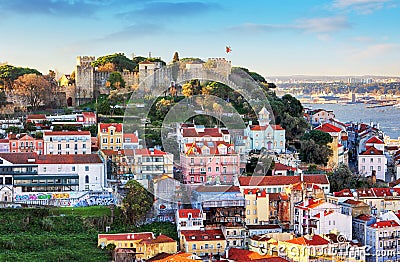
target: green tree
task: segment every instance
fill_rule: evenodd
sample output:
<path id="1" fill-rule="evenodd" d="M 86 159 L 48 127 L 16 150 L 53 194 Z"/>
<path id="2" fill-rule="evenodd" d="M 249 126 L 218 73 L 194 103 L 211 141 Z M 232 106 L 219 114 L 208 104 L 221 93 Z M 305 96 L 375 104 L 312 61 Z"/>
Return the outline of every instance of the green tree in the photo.
<path id="1" fill-rule="evenodd" d="M 292 116 L 288 113 L 284 113 L 282 117 L 281 124 L 281 125 L 285 130 L 285 135 L 287 142 L 287 144 L 291 144 L 295 141 L 299 140 L 304 134 L 309 125 L 308 124 L 304 118 L 300 117 L 294 117 Z"/>
<path id="2" fill-rule="evenodd" d="M 303 115 L 303 107 L 300 101 L 298 100 L 294 97 L 289 94 L 287 94 L 282 97 L 282 101 L 285 106 L 285 107 L 284 111 L 286 112 L 290 115 L 294 117 L 302 117 Z"/>
<path id="3" fill-rule="evenodd" d="M 125 82 L 121 74 L 121 73 L 115 71 L 115 72 L 110 73 L 110 74 L 107 80 L 106 85 L 108 87 L 109 87 L 114 90 L 116 89 L 125 88 Z"/>
<path id="4" fill-rule="evenodd" d="M 136 63 L 132 60 L 126 57 L 124 53 L 114 53 L 114 54 L 102 56 L 96 59 L 96 61 L 92 62 L 92 66 L 97 67 L 103 66 L 107 64 L 108 63 L 110 63 L 114 65 L 116 71 L 121 72 L 124 70 L 134 71 L 137 67 L 137 63 Z"/>
<path id="5" fill-rule="evenodd" d="M 358 179 L 353 175 L 351 171 L 347 165 L 342 164 L 334 170 L 333 173 L 329 174 L 329 179 L 331 192 L 336 192 L 342 190 L 342 189 L 355 188 L 357 187 L 357 181 Z"/>
<path id="6" fill-rule="evenodd" d="M 97 135 L 98 129 L 96 124 L 93 125 L 87 126 L 86 126 L 81 129 L 84 131 L 90 131 L 91 135 L 91 137 L 97 137 Z"/>
<path id="7" fill-rule="evenodd" d="M 317 144 L 314 140 L 310 139 L 311 140 L 303 140 L 299 143 L 301 144 L 300 152 L 299 156 L 302 161 L 308 163 L 320 164 L 327 165 L 328 160 L 331 155 L 332 155 L 332 150 L 329 146 L 325 145 Z"/>
<path id="8" fill-rule="evenodd" d="M 310 139 L 314 140 L 316 144 L 322 145 L 326 145 L 332 142 L 333 140 L 330 134 L 328 133 L 323 132 L 319 130 L 312 130 L 310 131 L 305 133 L 301 139 L 304 140 L 310 140 Z"/>
<path id="9" fill-rule="evenodd" d="M 152 194 L 143 187 L 140 183 L 135 180 L 130 180 L 126 183 L 125 187 L 127 191 L 126 195 L 122 202 L 122 208 L 124 217 L 126 222 L 132 225 L 138 226 L 142 224 L 145 220 L 146 215 L 152 207 L 154 198 Z"/>
<path id="10" fill-rule="evenodd" d="M 99 114 L 108 115 L 110 112 L 110 103 L 108 99 L 105 99 L 101 101 L 98 106 L 97 110 Z"/>

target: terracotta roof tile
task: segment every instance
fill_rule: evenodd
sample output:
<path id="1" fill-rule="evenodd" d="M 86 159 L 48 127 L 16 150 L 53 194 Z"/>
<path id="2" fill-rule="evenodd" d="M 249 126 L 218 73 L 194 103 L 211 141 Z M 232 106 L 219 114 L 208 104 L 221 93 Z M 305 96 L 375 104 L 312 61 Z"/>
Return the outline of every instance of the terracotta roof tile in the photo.
<path id="1" fill-rule="evenodd" d="M 326 123 L 314 129 L 317 130 L 328 133 L 335 133 L 340 132 L 343 130 L 331 124 L 327 123 Z"/>
<path id="2" fill-rule="evenodd" d="M 127 241 L 134 240 L 138 240 L 153 239 L 154 237 L 153 233 L 151 232 L 142 232 L 140 233 L 129 233 L 109 234 L 98 234 L 98 239 L 102 238 L 106 238 L 107 240 L 122 241 L 126 240 Z"/>
<path id="3" fill-rule="evenodd" d="M 383 155 L 383 151 L 379 150 L 372 146 L 370 147 L 365 151 L 362 153 L 360 154 L 363 155 Z"/>
<path id="4" fill-rule="evenodd" d="M 384 142 L 377 137 L 375 136 L 373 137 L 372 137 L 365 142 L 365 143 L 380 144 L 384 144 Z"/>
<path id="5" fill-rule="evenodd" d="M 318 235 L 314 235 L 309 237 L 311 238 L 309 240 L 308 237 L 305 236 L 285 241 L 286 242 L 299 245 L 306 246 L 314 246 L 325 245 L 329 244 L 329 241 L 325 239 Z"/>
<path id="6" fill-rule="evenodd" d="M 262 186 L 283 185 L 288 185 L 295 184 L 301 181 L 301 176 L 242 176 L 238 178 L 241 186 Z M 306 183 L 325 184 L 330 184 L 326 175 L 304 175 L 303 178 Z"/>
<path id="7" fill-rule="evenodd" d="M 225 238 L 222 232 L 222 230 L 218 229 L 213 229 L 209 230 L 183 230 L 181 231 L 181 235 L 185 236 L 187 242 L 196 241 L 194 242 L 201 241 L 206 241 L 221 240 L 225 240 Z"/>
<path id="8" fill-rule="evenodd" d="M 191 214 L 193 218 L 202 218 L 202 214 L 200 209 L 179 209 L 178 212 L 179 218 L 188 218 L 189 214 Z"/>
<path id="9" fill-rule="evenodd" d="M 387 220 L 389 221 L 383 221 L 377 222 L 371 225 L 370 227 L 375 228 L 379 228 L 394 227 L 398 227 L 400 226 L 396 221 L 392 220 Z"/>

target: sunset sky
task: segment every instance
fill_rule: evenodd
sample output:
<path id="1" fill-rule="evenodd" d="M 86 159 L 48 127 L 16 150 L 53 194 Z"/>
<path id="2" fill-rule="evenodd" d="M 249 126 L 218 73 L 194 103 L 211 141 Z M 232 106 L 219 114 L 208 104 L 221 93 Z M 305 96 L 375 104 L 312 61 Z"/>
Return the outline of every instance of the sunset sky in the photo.
<path id="1" fill-rule="evenodd" d="M 50 68 L 62 73 L 71 73 L 74 69 L 76 55 L 99 56 L 123 51 L 129 57 L 135 55 L 160 57 L 167 62 L 171 61 L 175 51 L 179 52 L 180 57 L 198 57 L 205 59 L 212 57 L 224 57 L 232 61 L 233 65 L 246 67 L 267 77 L 285 75 L 362 75 L 366 74 L 396 76 L 400 76 L 400 5 L 399 0 L 314 0 L 204 1 L 182 1 L 95 0 L 0 0 L 0 62 L 7 62 L 12 65 L 35 68 L 46 74 Z M 225 49 L 227 45 L 232 47 L 232 53 L 226 54 Z"/>

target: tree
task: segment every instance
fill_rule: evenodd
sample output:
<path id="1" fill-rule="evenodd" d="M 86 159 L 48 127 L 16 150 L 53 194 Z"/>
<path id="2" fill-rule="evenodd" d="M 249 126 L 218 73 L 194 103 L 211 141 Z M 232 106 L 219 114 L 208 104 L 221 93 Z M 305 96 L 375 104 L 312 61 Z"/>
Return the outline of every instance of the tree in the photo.
<path id="1" fill-rule="evenodd" d="M 199 80 L 195 79 L 194 80 L 190 80 L 189 82 L 184 84 L 182 87 L 182 94 L 186 97 L 190 97 L 194 95 L 197 95 L 201 93 L 201 88 Z"/>
<path id="2" fill-rule="evenodd" d="M 110 73 L 110 74 L 106 83 L 106 86 L 110 87 L 112 89 L 116 89 L 125 88 L 125 82 L 121 74 L 121 73 L 115 71 L 115 72 Z"/>
<path id="3" fill-rule="evenodd" d="M 303 115 L 303 107 L 300 101 L 298 100 L 294 97 L 289 94 L 287 94 L 282 97 L 282 101 L 285 106 L 284 111 L 286 112 L 290 115 L 294 117 L 302 117 Z"/>
<path id="4" fill-rule="evenodd" d="M 327 145 L 327 144 L 332 142 L 333 140 L 330 134 L 328 133 L 323 132 L 319 130 L 311 130 L 303 135 L 302 140 L 309 140 L 311 139 L 315 141 L 315 143 L 319 144 L 320 145 Z"/>
<path id="5" fill-rule="evenodd" d="M 125 186 L 127 189 L 127 193 L 125 197 L 122 202 L 122 208 L 124 217 L 126 222 L 132 225 L 138 226 L 142 224 L 145 220 L 146 215 L 152 207 L 154 198 L 152 194 L 143 187 L 140 183 L 135 180 L 129 180 Z"/>
<path id="6" fill-rule="evenodd" d="M 308 127 L 308 124 L 304 118 L 300 117 L 294 117 L 292 116 L 288 113 L 284 113 L 281 120 L 281 125 L 285 130 L 285 136 L 288 144 L 292 143 L 296 140 L 298 140 L 303 136 L 305 132 Z"/>
<path id="7" fill-rule="evenodd" d="M 330 187 L 332 192 L 336 192 L 342 190 L 342 189 L 355 188 L 357 187 L 357 180 L 355 176 L 353 175 L 351 171 L 347 165 L 342 164 L 334 170 L 329 176 Z"/>
<path id="8" fill-rule="evenodd" d="M 105 99 L 103 100 L 99 103 L 98 108 L 97 110 L 99 114 L 108 115 L 110 112 L 110 103 L 108 99 Z"/>
<path id="9" fill-rule="evenodd" d="M 179 56 L 178 52 L 175 52 L 173 58 L 172 62 L 175 63 L 175 62 L 179 62 Z"/>
<path id="10" fill-rule="evenodd" d="M 13 65 L 4 65 L 0 66 L 0 82 L 2 82 L 5 90 L 11 90 L 14 81 L 21 76 L 27 74 L 32 74 L 41 75 L 41 73 L 35 69 L 26 68 L 11 66 Z"/>
<path id="11" fill-rule="evenodd" d="M 310 163 L 327 165 L 329 157 L 332 155 L 332 150 L 329 146 L 325 145 L 317 144 L 314 140 L 310 139 L 311 140 L 303 140 L 299 143 L 301 144 L 300 152 L 299 156 L 301 160 L 307 163 Z"/>
<path id="12" fill-rule="evenodd" d="M 102 56 L 96 59 L 96 61 L 92 62 L 92 66 L 97 67 L 102 67 L 109 63 L 113 64 L 115 68 L 116 71 L 121 72 L 124 70 L 134 71 L 137 67 L 137 63 L 130 59 L 126 57 L 124 53 L 116 53 L 114 54 Z"/>
<path id="13" fill-rule="evenodd" d="M 51 85 L 48 80 L 46 80 L 43 76 L 35 74 L 27 74 L 19 77 L 14 83 L 14 90 L 15 94 L 21 98 L 26 104 L 31 106 L 34 111 L 38 109 L 39 106 L 45 103 L 48 96 L 51 91 Z"/>

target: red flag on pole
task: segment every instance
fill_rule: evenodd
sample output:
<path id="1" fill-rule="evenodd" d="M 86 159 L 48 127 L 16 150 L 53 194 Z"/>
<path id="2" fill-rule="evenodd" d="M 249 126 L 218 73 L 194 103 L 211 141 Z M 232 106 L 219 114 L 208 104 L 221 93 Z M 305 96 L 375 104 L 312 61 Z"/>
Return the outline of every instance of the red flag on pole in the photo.
<path id="1" fill-rule="evenodd" d="M 232 50 L 230 46 L 226 46 L 226 53 L 230 53 Z"/>

